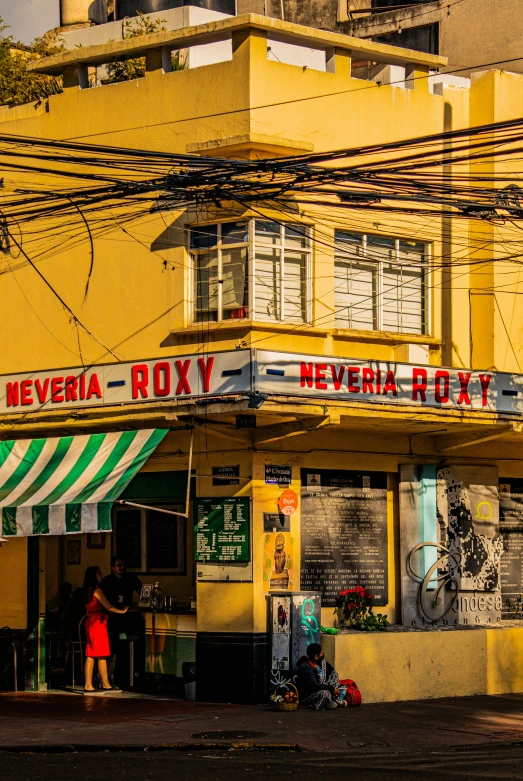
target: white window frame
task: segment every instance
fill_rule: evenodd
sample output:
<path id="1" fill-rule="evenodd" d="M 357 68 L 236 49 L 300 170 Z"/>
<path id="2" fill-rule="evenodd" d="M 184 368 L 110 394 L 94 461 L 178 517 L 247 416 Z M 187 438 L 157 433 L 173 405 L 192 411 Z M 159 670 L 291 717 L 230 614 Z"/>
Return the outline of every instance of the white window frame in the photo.
<path id="1" fill-rule="evenodd" d="M 290 322 L 285 320 L 285 254 L 286 250 L 285 227 L 303 229 L 308 242 L 303 249 L 292 247 L 286 249 L 290 252 L 296 251 L 306 255 L 305 268 L 305 303 L 303 324 L 310 324 L 312 320 L 312 226 L 290 222 L 280 223 L 280 243 L 277 245 L 256 241 L 256 222 L 279 223 L 268 216 L 264 218 L 249 218 L 203 224 L 198 224 L 195 229 L 203 228 L 213 225 L 217 225 L 217 244 L 204 250 L 191 249 L 190 225 L 188 229 L 188 249 L 190 265 L 190 322 L 197 325 L 231 321 L 223 318 L 223 303 L 222 284 L 218 282 L 217 320 L 197 320 L 196 271 L 196 257 L 205 255 L 205 252 L 217 252 L 218 272 L 218 280 L 222 279 L 222 247 L 225 246 L 227 250 L 237 248 L 247 248 L 248 317 L 243 320 L 255 320 L 256 284 L 256 256 L 257 248 L 261 251 L 271 248 L 280 252 L 280 269 L 279 290 L 280 310 L 277 317 L 261 321 L 269 323 L 281 323 Z M 222 224 L 246 222 L 248 229 L 248 241 L 239 243 L 222 245 Z M 300 325 L 294 319 L 289 325 Z"/>
<path id="2" fill-rule="evenodd" d="M 422 241 L 406 238 L 402 238 L 377 234 L 365 234 L 354 231 L 340 231 L 335 232 L 335 264 L 340 263 L 361 262 L 375 265 L 377 270 L 376 279 L 376 292 L 375 301 L 371 302 L 372 309 L 376 308 L 375 316 L 376 328 L 362 329 L 356 327 L 346 326 L 355 330 L 368 330 L 402 334 L 416 336 L 429 336 L 431 329 L 429 295 L 431 287 L 431 245 Z M 410 266 L 423 270 L 422 283 L 422 296 L 423 306 L 421 314 L 423 327 L 420 332 L 397 330 L 399 331 L 391 331 L 383 325 L 384 316 L 383 305 L 384 287 L 383 280 L 384 276 L 383 267 L 389 262 L 367 255 L 367 241 L 369 237 L 374 238 L 385 238 L 395 241 L 395 264 L 408 268 Z M 400 259 L 400 245 L 401 241 L 413 241 L 424 245 L 423 261 L 419 264 L 402 263 Z M 353 256 L 345 255 L 338 249 L 337 234 L 348 233 L 354 236 L 360 236 L 362 240 L 361 248 L 362 254 Z M 336 317 L 336 304 L 335 306 L 335 319 Z"/>
<path id="3" fill-rule="evenodd" d="M 244 220 L 236 220 L 232 221 L 216 222 L 205 224 L 199 224 L 196 228 L 203 228 L 217 225 L 217 244 L 202 250 L 191 249 L 190 234 L 191 228 L 189 228 L 188 235 L 188 249 L 190 261 L 190 303 L 191 323 L 201 325 L 216 322 L 228 322 L 228 320 L 223 318 L 223 294 L 222 225 L 240 222 L 244 222 Z M 217 298 L 217 320 L 197 320 L 197 301 L 196 288 L 197 276 L 195 258 L 199 256 L 204 257 L 207 252 L 217 254 L 217 275 L 218 279 Z M 249 248 L 249 241 L 245 242 L 227 243 L 225 246 L 227 250 L 232 249 L 246 249 L 247 265 L 247 270 L 246 268 L 248 291 L 250 287 L 249 271 L 250 267 Z M 250 313 L 250 300 L 248 305 Z"/>

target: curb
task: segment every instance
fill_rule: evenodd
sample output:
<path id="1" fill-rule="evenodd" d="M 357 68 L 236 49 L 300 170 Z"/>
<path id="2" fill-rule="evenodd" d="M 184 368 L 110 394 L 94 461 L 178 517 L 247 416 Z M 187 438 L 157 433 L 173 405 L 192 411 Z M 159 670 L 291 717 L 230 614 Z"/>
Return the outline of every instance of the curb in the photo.
<path id="1" fill-rule="evenodd" d="M 141 744 L 74 744 L 18 746 L 0 746 L 0 754 L 4 752 L 18 754 L 56 754 L 79 753 L 105 753 L 179 751 L 185 752 L 190 751 L 262 751 L 302 752 L 301 747 L 297 744 L 267 743 L 251 743 L 245 742 L 239 743 L 227 742 L 213 743 L 206 742 L 202 743 L 182 743 L 145 745 Z"/>

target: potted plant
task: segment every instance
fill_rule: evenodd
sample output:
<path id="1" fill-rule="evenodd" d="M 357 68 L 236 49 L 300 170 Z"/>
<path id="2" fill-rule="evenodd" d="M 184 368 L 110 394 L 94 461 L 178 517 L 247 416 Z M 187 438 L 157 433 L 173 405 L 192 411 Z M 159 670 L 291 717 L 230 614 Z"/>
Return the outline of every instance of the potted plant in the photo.
<path id="1" fill-rule="evenodd" d="M 390 625 L 386 616 L 380 613 L 374 614 L 372 604 L 373 599 L 372 595 L 362 586 L 357 585 L 339 592 L 336 603 L 335 613 L 337 614 L 337 623 L 339 628 L 353 629 L 357 629 L 365 631 L 383 631 Z"/>

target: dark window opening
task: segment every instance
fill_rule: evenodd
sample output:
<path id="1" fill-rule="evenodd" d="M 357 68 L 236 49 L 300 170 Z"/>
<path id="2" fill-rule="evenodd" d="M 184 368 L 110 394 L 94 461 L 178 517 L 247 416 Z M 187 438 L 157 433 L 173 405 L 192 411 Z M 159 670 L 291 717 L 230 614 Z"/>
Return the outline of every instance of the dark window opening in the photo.
<path id="1" fill-rule="evenodd" d="M 412 5 L 425 4 L 423 3 L 433 2 L 433 0 L 372 0 L 371 7 L 374 8 L 393 8 L 398 6 L 403 7 Z"/>
<path id="2" fill-rule="evenodd" d="M 401 32 L 395 32 L 375 37 L 375 41 L 424 53 L 438 55 L 439 53 L 439 23 L 406 29 Z"/>
<path id="3" fill-rule="evenodd" d="M 114 18 L 119 19 L 137 16 L 137 12 L 148 14 L 190 5 L 232 15 L 236 14 L 236 0 L 115 0 L 115 9 Z"/>

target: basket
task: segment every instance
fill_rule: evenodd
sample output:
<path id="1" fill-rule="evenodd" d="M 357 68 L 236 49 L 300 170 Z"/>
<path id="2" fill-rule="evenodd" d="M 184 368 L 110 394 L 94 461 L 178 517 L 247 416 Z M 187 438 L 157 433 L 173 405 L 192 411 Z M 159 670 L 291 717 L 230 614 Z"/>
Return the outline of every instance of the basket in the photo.
<path id="1" fill-rule="evenodd" d="M 298 706 L 298 701 L 294 702 L 284 702 L 280 703 L 276 702 L 272 702 L 275 709 L 281 712 L 293 711 L 297 710 Z M 298 692 L 296 687 L 290 682 L 286 683 L 280 684 L 275 688 L 274 694 L 277 694 L 280 689 L 288 689 L 292 688 L 295 692 L 298 698 Z"/>

